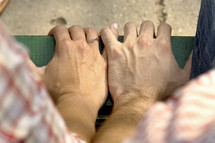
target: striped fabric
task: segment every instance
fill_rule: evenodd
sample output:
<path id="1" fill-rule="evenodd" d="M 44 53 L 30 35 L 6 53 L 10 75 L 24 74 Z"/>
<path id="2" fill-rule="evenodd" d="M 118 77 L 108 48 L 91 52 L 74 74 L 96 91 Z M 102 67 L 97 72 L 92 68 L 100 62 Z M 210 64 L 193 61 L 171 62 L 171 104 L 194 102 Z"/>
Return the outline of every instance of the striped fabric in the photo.
<path id="1" fill-rule="evenodd" d="M 211 70 L 211 71 L 193 80 L 183 87 L 177 90 L 171 97 L 167 102 L 158 102 L 153 105 L 147 112 L 139 124 L 136 133 L 129 139 L 125 143 L 215 143 L 215 70 Z"/>

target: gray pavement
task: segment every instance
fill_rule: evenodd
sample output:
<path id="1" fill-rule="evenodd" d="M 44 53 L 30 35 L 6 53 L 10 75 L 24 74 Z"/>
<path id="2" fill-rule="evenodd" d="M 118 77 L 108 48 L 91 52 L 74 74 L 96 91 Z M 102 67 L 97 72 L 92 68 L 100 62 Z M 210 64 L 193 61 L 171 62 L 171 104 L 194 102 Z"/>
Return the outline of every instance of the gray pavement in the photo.
<path id="1" fill-rule="evenodd" d="M 46 35 L 50 29 L 54 26 L 58 24 L 64 24 L 68 27 L 72 25 L 80 25 L 84 27 L 94 27 L 99 31 L 102 27 L 107 26 L 115 22 L 119 24 L 119 33 L 123 36 L 123 30 L 124 24 L 130 21 L 135 22 L 139 26 L 143 20 L 150 20 L 154 22 L 157 27 L 160 22 L 166 22 L 170 24 L 173 28 L 173 35 L 182 36 L 195 36 L 196 27 L 200 5 L 200 0 L 107 0 L 39 0 L 11 0 L 11 1 L 5 11 L 0 15 L 0 19 L 5 25 L 9 30 L 11 34 L 16 35 Z"/>

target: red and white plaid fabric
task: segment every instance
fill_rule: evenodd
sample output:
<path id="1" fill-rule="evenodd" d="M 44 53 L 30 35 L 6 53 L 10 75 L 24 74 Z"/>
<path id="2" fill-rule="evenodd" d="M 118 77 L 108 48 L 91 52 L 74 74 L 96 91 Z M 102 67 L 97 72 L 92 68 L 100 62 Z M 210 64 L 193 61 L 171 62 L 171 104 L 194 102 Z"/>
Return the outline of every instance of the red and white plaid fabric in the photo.
<path id="1" fill-rule="evenodd" d="M 154 104 L 147 112 L 140 123 L 139 123 L 137 131 L 134 136 L 124 143 L 215 143 L 215 70 L 213 70 L 193 80 L 183 87 L 177 90 L 167 102 L 159 102 Z"/>
<path id="2" fill-rule="evenodd" d="M 57 111 L 42 82 L 38 79 L 33 78 L 29 69 L 27 65 L 26 58 L 26 53 L 23 47 L 21 46 L 9 37 L 4 30 L 0 26 L 0 143 L 15 143 L 19 142 L 38 143 L 86 143 L 78 135 L 69 132 L 66 127 L 64 121 Z"/>

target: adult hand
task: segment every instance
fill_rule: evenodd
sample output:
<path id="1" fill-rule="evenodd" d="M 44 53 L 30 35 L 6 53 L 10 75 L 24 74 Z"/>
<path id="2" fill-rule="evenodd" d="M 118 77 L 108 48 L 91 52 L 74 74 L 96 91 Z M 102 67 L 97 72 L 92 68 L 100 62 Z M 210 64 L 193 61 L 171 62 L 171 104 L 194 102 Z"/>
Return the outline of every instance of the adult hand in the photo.
<path id="1" fill-rule="evenodd" d="M 125 25 L 124 34 L 124 42 L 121 43 L 117 41 L 118 36 L 117 25 L 115 24 L 102 30 L 101 35 L 103 41 L 107 52 L 108 64 L 108 83 L 110 92 L 114 102 L 114 108 L 112 114 L 99 130 L 94 138 L 94 142 L 97 143 L 103 142 L 104 143 L 114 143 L 123 142 L 125 139 L 133 134 L 140 119 L 155 100 L 165 98 L 175 89 L 189 80 L 191 57 L 183 70 L 179 68 L 171 49 L 171 43 L 170 39 L 171 31 L 171 27 L 167 24 L 161 24 L 158 28 L 157 38 L 154 38 L 154 26 L 152 22 L 148 21 L 142 23 L 138 37 L 135 23 L 129 23 Z"/>
<path id="2" fill-rule="evenodd" d="M 98 38 L 98 34 L 96 30 L 91 28 L 82 29 L 81 27 L 77 26 L 73 26 L 68 29 L 63 26 L 57 26 L 50 31 L 49 35 L 54 36 L 56 43 L 55 53 L 53 58 L 48 65 L 40 68 L 36 67 L 30 59 L 29 57 L 28 61 L 29 65 L 35 73 L 39 74 L 46 86 L 50 94 L 56 103 L 58 110 L 61 114 L 64 119 L 69 130 L 76 133 L 86 140 L 86 142 L 91 142 L 92 137 L 95 135 L 95 122 L 97 117 L 98 111 L 105 101 L 107 96 L 106 58 L 104 52 L 104 57 L 99 53 L 98 44 L 98 40 L 90 41 L 95 38 Z"/>
<path id="3" fill-rule="evenodd" d="M 98 48 L 98 39 L 90 43 L 86 42 L 94 38 L 98 38 L 98 34 L 96 30 L 91 28 L 82 29 L 81 27 L 77 26 L 73 26 L 68 29 L 63 26 L 57 26 L 49 32 L 49 36 L 54 36 L 56 43 L 56 50 L 53 58 L 47 66 L 39 68 L 34 65 L 31 60 L 28 60 L 30 67 L 39 74 L 47 87 L 48 90 L 56 103 L 60 97 L 69 93 L 71 93 L 75 96 L 79 95 L 83 98 L 89 100 L 89 103 L 95 105 L 98 110 L 103 104 L 106 98 L 107 94 L 106 68 L 106 63 L 105 56 L 100 55 Z"/>
<path id="4" fill-rule="evenodd" d="M 164 99 L 168 97 L 172 92 L 174 90 L 189 80 L 190 76 L 191 59 L 190 57 L 184 69 L 179 68 L 171 49 L 171 28 L 168 24 L 162 23 L 158 28 L 157 36 L 158 37 L 154 38 L 155 33 L 155 29 L 153 23 L 149 21 L 146 21 L 142 23 L 138 36 L 136 25 L 133 23 L 127 23 L 124 28 L 124 42 L 122 43 L 118 41 L 118 30 L 113 26 L 104 28 L 101 32 L 101 37 L 103 41 L 106 48 L 108 61 L 108 83 L 110 92 L 115 103 L 122 100 L 129 100 L 136 97 L 151 101 L 158 99 Z"/>

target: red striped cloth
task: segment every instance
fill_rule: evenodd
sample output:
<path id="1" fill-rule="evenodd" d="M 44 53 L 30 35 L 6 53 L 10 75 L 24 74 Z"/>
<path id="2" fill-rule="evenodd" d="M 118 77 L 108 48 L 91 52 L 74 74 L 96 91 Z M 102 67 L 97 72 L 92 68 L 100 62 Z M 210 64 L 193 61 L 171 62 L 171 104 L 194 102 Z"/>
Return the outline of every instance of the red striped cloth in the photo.
<path id="1" fill-rule="evenodd" d="M 211 70 L 211 71 L 191 81 L 183 87 L 177 90 L 171 97 L 167 102 L 158 102 L 153 105 L 147 112 L 140 122 L 137 130 L 135 134 L 129 139 L 125 143 L 215 143 L 215 70 Z"/>

